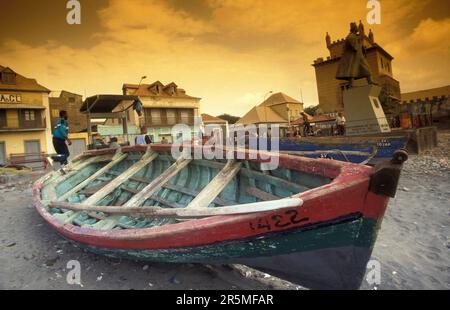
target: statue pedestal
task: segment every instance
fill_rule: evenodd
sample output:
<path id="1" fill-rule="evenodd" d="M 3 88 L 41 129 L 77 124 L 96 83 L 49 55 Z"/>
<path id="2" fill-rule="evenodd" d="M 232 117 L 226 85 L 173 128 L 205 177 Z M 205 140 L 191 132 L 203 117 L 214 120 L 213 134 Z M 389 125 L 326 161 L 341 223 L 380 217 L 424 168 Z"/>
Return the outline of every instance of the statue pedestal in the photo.
<path id="1" fill-rule="evenodd" d="M 391 131 L 385 115 L 378 97 L 382 88 L 375 85 L 368 85 L 364 86 L 351 88 L 343 92 L 343 99 L 346 122 L 346 135 L 350 136 L 355 135 L 359 135 L 383 133 L 387 133 Z"/>

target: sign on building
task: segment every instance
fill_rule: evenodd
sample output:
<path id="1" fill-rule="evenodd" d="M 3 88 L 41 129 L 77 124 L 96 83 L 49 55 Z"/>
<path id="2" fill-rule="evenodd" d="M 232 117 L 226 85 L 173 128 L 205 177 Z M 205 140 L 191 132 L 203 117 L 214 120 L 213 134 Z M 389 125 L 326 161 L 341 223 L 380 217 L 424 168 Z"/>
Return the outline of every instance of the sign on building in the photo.
<path id="1" fill-rule="evenodd" d="M 21 95 L 17 94 L 0 94 L 0 103 L 20 103 L 21 101 Z"/>

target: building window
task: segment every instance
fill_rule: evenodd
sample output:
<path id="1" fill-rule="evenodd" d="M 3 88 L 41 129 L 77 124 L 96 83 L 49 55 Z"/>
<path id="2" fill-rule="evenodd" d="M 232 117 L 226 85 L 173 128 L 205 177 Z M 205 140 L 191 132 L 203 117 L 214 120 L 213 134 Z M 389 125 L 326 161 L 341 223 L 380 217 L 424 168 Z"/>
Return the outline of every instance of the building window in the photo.
<path id="1" fill-rule="evenodd" d="M 173 86 L 168 87 L 167 89 L 167 93 L 172 96 L 176 94 L 176 90 L 175 86 L 171 85 Z"/>
<path id="2" fill-rule="evenodd" d="M 35 121 L 35 111 L 33 110 L 26 110 L 25 109 L 24 114 L 25 121 Z"/>
<path id="3" fill-rule="evenodd" d="M 69 103 L 75 103 L 75 97 L 69 97 L 68 100 Z"/>
<path id="4" fill-rule="evenodd" d="M 172 125 L 176 124 L 177 121 L 176 116 L 176 110 L 174 109 L 167 109 L 166 111 L 167 123 L 168 125 Z"/>
<path id="5" fill-rule="evenodd" d="M 161 111 L 158 109 L 152 109 L 151 114 L 152 125 L 153 124 L 157 125 L 161 124 Z"/>
<path id="6" fill-rule="evenodd" d="M 15 73 L 9 72 L 2 72 L 1 75 L 1 82 L 4 84 L 8 84 L 12 85 L 16 84 L 16 77 Z"/>
<path id="7" fill-rule="evenodd" d="M 193 111 L 191 110 L 184 109 L 180 111 L 180 122 L 184 124 L 190 124 L 194 121 L 192 121 L 193 115 Z"/>
<path id="8" fill-rule="evenodd" d="M 57 109 L 53 109 L 52 108 L 51 113 L 52 118 L 59 118 L 59 110 Z"/>
<path id="9" fill-rule="evenodd" d="M 160 90 L 160 85 L 158 84 L 156 84 L 152 86 L 151 90 L 157 94 L 159 94 L 161 89 Z"/>
<path id="10" fill-rule="evenodd" d="M 146 124 L 150 126 L 159 125 L 161 125 L 162 122 L 161 117 L 161 110 L 159 109 L 145 109 L 145 114 Z"/>
<path id="11" fill-rule="evenodd" d="M 7 126 L 7 121 L 6 114 L 6 110 L 0 110 L 0 128 L 8 127 Z"/>
<path id="12" fill-rule="evenodd" d="M 42 128 L 43 126 L 41 115 L 40 111 L 36 110 L 20 110 L 20 127 L 23 128 Z"/>

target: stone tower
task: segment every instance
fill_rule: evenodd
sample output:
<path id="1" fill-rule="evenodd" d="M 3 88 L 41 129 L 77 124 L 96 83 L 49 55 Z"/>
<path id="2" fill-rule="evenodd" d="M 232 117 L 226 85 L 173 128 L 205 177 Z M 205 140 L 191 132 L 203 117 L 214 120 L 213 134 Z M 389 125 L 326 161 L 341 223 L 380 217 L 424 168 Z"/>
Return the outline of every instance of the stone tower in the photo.
<path id="1" fill-rule="evenodd" d="M 342 55 L 345 42 L 344 38 L 332 41 L 330 34 L 327 32 L 325 38 L 326 46 L 330 55 L 325 58 L 320 57 L 315 60 L 313 64 L 315 69 L 320 111 L 328 114 L 343 111 L 343 97 L 342 92 L 346 86 L 346 81 L 340 81 L 335 79 L 335 75 L 339 61 Z M 395 108 L 400 98 L 400 84 L 394 77 L 392 67 L 392 63 L 393 57 L 375 41 L 373 32 L 370 30 L 368 36 L 365 32 L 364 26 L 360 20 L 358 28 L 363 34 L 362 38 L 365 51 L 374 79 L 382 88 L 380 96 L 381 103 L 386 113 Z M 354 82 L 357 87 L 361 83 L 366 83 L 363 80 Z"/>

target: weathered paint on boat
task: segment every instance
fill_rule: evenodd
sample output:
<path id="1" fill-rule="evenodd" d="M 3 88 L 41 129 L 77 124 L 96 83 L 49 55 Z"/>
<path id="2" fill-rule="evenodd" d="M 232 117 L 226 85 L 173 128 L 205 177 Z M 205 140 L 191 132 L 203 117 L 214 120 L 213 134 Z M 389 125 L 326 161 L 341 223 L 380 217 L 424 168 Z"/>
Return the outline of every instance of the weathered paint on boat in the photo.
<path id="1" fill-rule="evenodd" d="M 388 202 L 388 197 L 369 191 L 373 168 L 330 160 L 296 157 L 280 154 L 279 158 L 281 170 L 277 172 L 279 186 L 269 186 L 260 180 L 252 179 L 252 169 L 242 170 L 224 190 L 214 204 L 238 197 L 242 198 L 238 203 L 251 199 L 245 194 L 235 195 L 239 188 L 238 183 L 252 184 L 261 190 L 266 189 L 271 195 L 301 197 L 303 206 L 267 212 L 228 216 L 217 216 L 187 221 L 175 222 L 169 219 L 136 219 L 135 223 L 117 221 L 114 229 L 103 230 L 99 222 L 93 224 L 81 217 L 78 223 L 65 223 L 66 216 L 53 215 L 43 203 L 46 190 L 53 175 L 38 181 L 33 188 L 36 207 L 43 218 L 63 236 L 95 252 L 111 256 L 154 261 L 175 262 L 243 263 L 266 270 L 295 282 L 317 288 L 357 288 L 361 282 Z M 200 187 L 205 186 L 214 176 L 210 168 L 205 170 L 193 163 L 175 177 L 171 186 L 195 183 Z M 175 203 L 186 206 L 193 198 L 187 198 L 185 194 L 177 196 L 173 191 L 161 190 L 149 203 Z M 165 158 L 161 162 L 153 161 L 150 175 L 152 179 L 166 169 L 170 162 L 164 166 Z M 134 156 L 124 169 L 139 159 L 138 153 L 146 151 L 141 147 L 132 147 L 121 150 Z M 295 194 L 283 187 L 302 182 L 309 183 L 308 187 Z M 156 145 L 151 148 L 161 154 L 170 151 L 170 146 Z M 113 150 L 88 152 L 85 156 L 100 156 Z M 57 190 L 57 196 L 70 189 Z M 104 201 L 106 205 L 112 201 L 110 197 Z M 257 163 L 263 161 L 259 158 L 250 162 Z M 120 190 L 118 199 L 125 194 Z M 281 174 L 285 174 L 285 179 L 281 180 Z M 250 151 L 244 157 L 249 158 Z"/>

